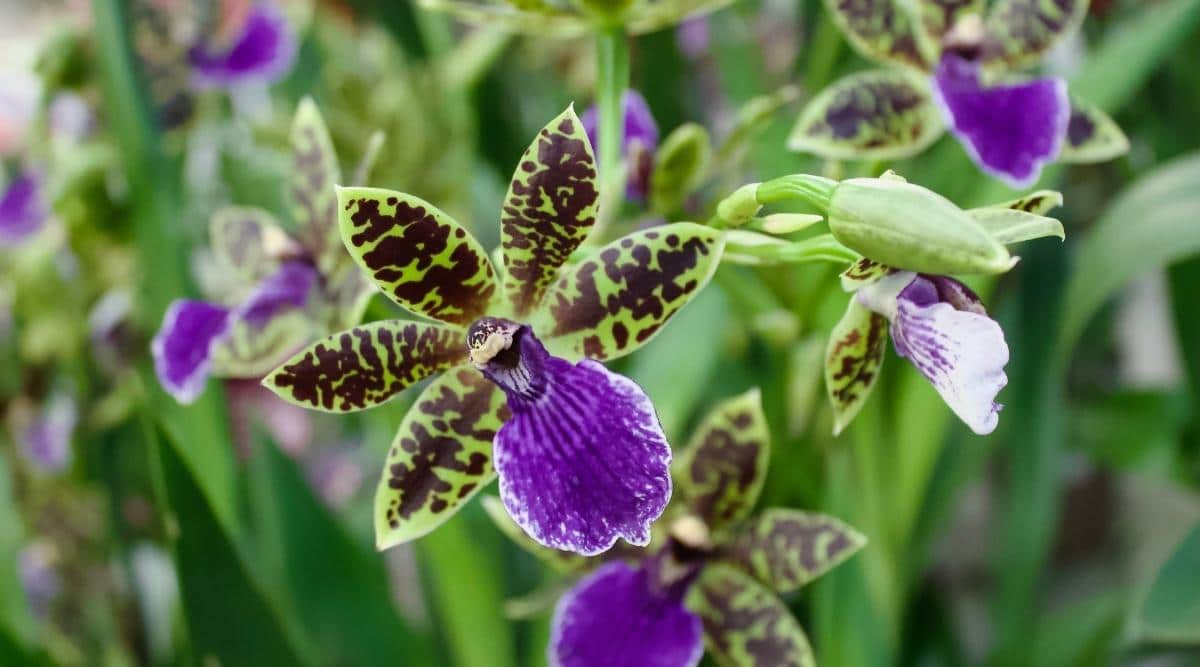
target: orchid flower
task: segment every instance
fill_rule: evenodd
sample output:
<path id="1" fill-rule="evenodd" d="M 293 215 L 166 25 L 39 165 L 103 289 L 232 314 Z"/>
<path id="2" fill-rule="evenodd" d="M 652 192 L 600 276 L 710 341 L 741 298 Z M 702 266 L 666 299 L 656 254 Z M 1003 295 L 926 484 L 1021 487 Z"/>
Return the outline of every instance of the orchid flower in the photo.
<path id="1" fill-rule="evenodd" d="M 623 125 L 624 131 L 621 144 L 621 156 L 626 164 L 626 196 L 630 201 L 644 202 L 649 191 L 651 174 L 655 164 L 655 152 L 659 139 L 659 129 L 647 102 L 637 90 L 627 89 L 622 96 Z M 593 105 L 581 117 L 591 145 L 598 145 L 598 110 Z"/>
<path id="2" fill-rule="evenodd" d="M 668 512 L 670 526 L 648 550 L 615 549 L 600 557 L 603 564 L 582 579 L 559 600 L 553 618 L 547 662 L 556 667 L 686 667 L 698 664 L 706 647 L 719 664 L 741 667 L 768 667 L 813 665 L 813 653 L 803 630 L 777 595 L 794 591 L 848 559 L 867 543 L 861 534 L 837 519 L 821 514 L 775 508 L 754 512 L 766 474 L 769 456 L 769 433 L 758 389 L 719 403 L 703 421 L 672 467 L 677 493 Z M 485 505 L 499 528 L 564 575 L 577 573 L 595 562 L 548 551 L 526 540 L 495 507 L 494 498 L 485 496 Z"/>
<path id="3" fill-rule="evenodd" d="M 291 180 L 292 213 L 298 229 L 294 236 L 283 230 L 270 213 L 259 209 L 235 207 L 216 212 L 211 227 L 213 250 L 221 270 L 236 287 L 216 301 L 181 299 L 172 303 L 152 344 L 156 372 L 163 387 L 183 404 L 196 400 L 209 376 L 258 379 L 314 338 L 358 321 L 373 290 L 355 268 L 338 235 L 333 187 L 342 177 L 326 126 L 312 100 L 303 100 L 297 112 L 291 136 L 294 167 Z"/>
<path id="4" fill-rule="evenodd" d="M 0 192 L 0 247 L 18 244 L 30 238 L 43 228 L 49 217 L 49 209 L 44 197 L 41 180 L 38 176 L 28 170 L 13 176 Z"/>
<path id="5" fill-rule="evenodd" d="M 420 380 L 433 376 L 400 424 L 375 496 L 376 545 L 381 549 L 422 536 L 437 527 L 498 475 L 503 504 L 522 529 L 541 544 L 583 554 L 604 552 L 621 537 L 633 544 L 647 544 L 650 524 L 663 511 L 670 494 L 670 450 L 649 400 L 639 386 L 599 364 L 640 348 L 707 283 L 719 262 L 725 239 L 718 230 L 681 222 L 627 235 L 603 247 L 581 251 L 597 213 L 596 168 L 591 146 L 579 119 L 570 108 L 545 126 L 520 160 L 501 211 L 500 272 L 479 243 L 449 215 L 413 195 L 375 188 L 339 188 L 337 198 L 342 239 L 361 267 L 393 301 L 410 312 L 433 321 L 392 320 L 371 323 L 332 335 L 297 354 L 263 382 L 286 400 L 327 412 L 352 412 L 379 405 Z M 579 250 L 580 260 L 567 262 Z"/>
<path id="6" fill-rule="evenodd" d="M 297 51 L 296 35 L 280 9 L 269 2 L 257 2 L 248 7 L 245 2 L 222 2 L 227 19 L 222 31 L 204 35 L 190 50 L 188 56 L 193 72 L 194 83 L 201 87 L 230 87 L 249 84 L 263 85 L 273 83 L 288 73 L 294 64 Z"/>
<path id="7" fill-rule="evenodd" d="M 1088 8 L 1087 0 L 1044 2 L 1037 0 L 914 0 L 826 0 L 827 7 L 851 44 L 864 56 L 893 68 L 860 72 L 836 81 L 804 109 L 788 142 L 791 148 L 831 159 L 897 159 L 915 155 L 930 146 L 947 127 L 981 169 L 1018 189 L 1036 182 L 1043 166 L 1051 162 L 1103 162 L 1128 151 L 1128 139 L 1106 114 L 1083 100 L 1069 96 L 1066 83 L 1061 77 L 1021 78 L 1017 72 L 1040 61 L 1057 43 L 1077 30 Z"/>

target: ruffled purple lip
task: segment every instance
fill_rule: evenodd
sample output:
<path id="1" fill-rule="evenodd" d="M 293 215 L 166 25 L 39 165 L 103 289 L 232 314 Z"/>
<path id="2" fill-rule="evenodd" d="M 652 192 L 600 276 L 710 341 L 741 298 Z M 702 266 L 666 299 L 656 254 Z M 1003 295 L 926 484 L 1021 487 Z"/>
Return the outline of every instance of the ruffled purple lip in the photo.
<path id="1" fill-rule="evenodd" d="M 228 47 L 222 48 L 203 40 L 191 49 L 189 57 L 197 84 L 202 87 L 226 87 L 248 83 L 273 83 L 288 73 L 293 66 L 297 50 L 297 39 L 280 9 L 268 4 L 260 4 L 251 10 L 239 34 Z"/>

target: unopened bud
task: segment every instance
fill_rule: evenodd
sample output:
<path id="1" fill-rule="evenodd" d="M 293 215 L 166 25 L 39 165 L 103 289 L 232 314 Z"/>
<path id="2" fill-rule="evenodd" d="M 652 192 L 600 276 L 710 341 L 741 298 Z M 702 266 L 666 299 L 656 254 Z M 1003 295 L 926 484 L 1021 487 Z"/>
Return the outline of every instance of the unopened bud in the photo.
<path id="1" fill-rule="evenodd" d="M 758 201 L 757 194 L 759 183 L 754 183 L 743 186 L 717 204 L 717 211 L 718 217 L 731 227 L 741 226 L 752 220 L 762 206 Z"/>

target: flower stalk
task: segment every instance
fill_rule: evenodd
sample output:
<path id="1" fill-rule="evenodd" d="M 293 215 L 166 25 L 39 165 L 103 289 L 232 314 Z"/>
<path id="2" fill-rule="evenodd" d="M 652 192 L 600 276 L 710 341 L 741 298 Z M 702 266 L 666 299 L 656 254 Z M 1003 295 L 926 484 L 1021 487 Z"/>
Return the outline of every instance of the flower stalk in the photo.
<path id="1" fill-rule="evenodd" d="M 621 159 L 621 145 L 624 134 L 624 117 L 622 105 L 622 97 L 629 84 L 629 72 L 630 68 L 628 43 L 622 27 L 618 25 L 602 29 L 596 33 L 597 63 L 597 79 L 596 98 L 599 120 L 597 159 L 599 172 L 599 188 L 602 198 L 599 209 L 597 225 L 592 235 L 593 239 L 604 240 L 603 231 L 614 218 L 624 191 L 624 172 Z"/>

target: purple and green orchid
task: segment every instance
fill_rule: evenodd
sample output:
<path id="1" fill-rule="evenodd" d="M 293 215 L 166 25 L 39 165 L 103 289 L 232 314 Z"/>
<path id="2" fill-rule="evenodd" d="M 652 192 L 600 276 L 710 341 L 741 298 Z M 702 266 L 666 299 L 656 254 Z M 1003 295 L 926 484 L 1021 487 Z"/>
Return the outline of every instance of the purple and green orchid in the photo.
<path id="1" fill-rule="evenodd" d="M 721 231 L 690 223 L 676 223 L 630 234 L 601 247 L 583 248 L 598 214 L 596 161 L 582 123 L 570 107 L 544 127 L 520 160 L 501 210 L 498 267 L 468 231 L 440 209 L 410 194 L 374 188 L 338 188 L 337 203 L 342 238 L 354 259 L 387 296 L 409 312 L 432 321 L 394 320 L 375 322 L 337 333 L 308 347 L 276 370 L 263 382 L 287 401 L 327 412 L 351 412 L 377 406 L 419 381 L 434 376 L 403 419 L 387 458 L 374 503 L 377 546 L 381 549 L 422 536 L 440 525 L 497 476 L 504 506 L 524 531 L 542 545 L 583 554 L 603 553 L 620 538 L 643 546 L 670 496 L 670 449 L 648 398 L 636 384 L 600 365 L 641 347 L 708 282 L 719 263 L 725 242 Z"/>
<path id="2" fill-rule="evenodd" d="M 1107 161 L 1128 151 L 1128 139 L 1102 110 L 1069 94 L 1062 78 L 1022 78 L 1016 73 L 1039 62 L 1052 48 L 1078 29 L 1090 3 L 1086 0 L 914 0 L 826 0 L 827 7 L 851 44 L 865 57 L 892 67 L 851 74 L 827 87 L 803 111 L 790 137 L 789 147 L 831 159 L 887 160 L 909 157 L 923 151 L 948 129 L 982 170 L 1019 189 L 1036 182 L 1044 165 L 1053 162 L 1081 163 Z"/>
<path id="3" fill-rule="evenodd" d="M 241 85 L 265 85 L 273 83 L 291 71 L 297 52 L 297 39 L 294 31 L 281 10 L 269 2 L 221 2 L 223 23 L 222 30 L 204 35 L 189 49 L 188 58 L 193 71 L 193 82 L 200 87 L 231 87 Z"/>
<path id="4" fill-rule="evenodd" d="M 598 560 L 601 565 L 578 581 L 559 601 L 553 617 L 547 662 L 555 667 L 689 667 L 698 664 L 706 648 L 718 664 L 746 667 L 808 666 L 815 662 L 806 634 L 778 595 L 793 592 L 846 560 L 866 544 L 866 538 L 839 520 L 820 514 L 776 507 L 754 512 L 767 471 L 771 439 L 757 389 L 719 403 L 703 421 L 671 468 L 677 492 L 650 549 L 615 549 L 591 561 L 546 550 L 525 539 L 497 507 L 493 497 L 484 497 L 490 515 L 505 534 L 563 574 L 577 575 Z"/>
<path id="5" fill-rule="evenodd" d="M 306 99 L 300 103 L 291 131 L 293 167 L 290 186 L 292 217 L 296 224 L 294 235 L 284 230 L 271 213 L 257 208 L 231 207 L 216 212 L 211 223 L 212 250 L 220 270 L 233 286 L 213 301 L 181 299 L 172 303 L 152 344 L 156 372 L 163 388 L 184 404 L 196 400 L 209 376 L 259 379 L 314 338 L 357 322 L 374 290 L 358 270 L 340 242 L 333 186 L 341 180 L 341 169 L 325 125 L 314 103 Z M 368 165 L 357 170 L 365 174 Z"/>

